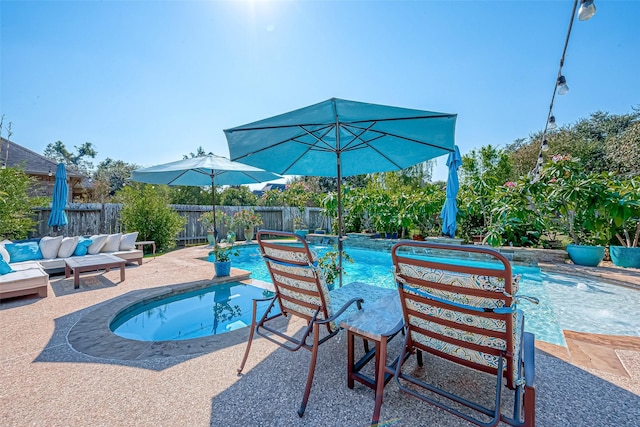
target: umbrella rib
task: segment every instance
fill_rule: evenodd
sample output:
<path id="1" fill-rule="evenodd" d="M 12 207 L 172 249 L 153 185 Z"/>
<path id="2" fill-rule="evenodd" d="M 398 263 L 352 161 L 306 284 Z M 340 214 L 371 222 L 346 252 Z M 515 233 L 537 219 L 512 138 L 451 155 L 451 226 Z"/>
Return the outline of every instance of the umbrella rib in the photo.
<path id="1" fill-rule="evenodd" d="M 281 141 L 273 143 L 266 147 L 263 147 L 257 150 L 246 153 L 238 156 L 233 160 L 240 160 L 251 156 L 264 151 L 273 149 L 273 148 L 292 141 L 298 143 L 312 147 L 316 146 L 307 142 L 297 140 L 297 138 L 301 138 L 307 134 L 309 134 L 318 140 L 318 138 L 303 127 L 304 126 L 313 126 L 311 125 L 296 125 L 294 126 L 282 126 L 285 127 L 296 127 L 301 129 L 306 133 L 298 134 Z M 327 132 L 325 132 L 325 135 L 330 131 L 333 125 L 326 125 L 315 125 L 318 126 L 326 126 Z M 276 129 L 282 127 L 275 127 L 255 128 L 258 129 Z M 287 167 L 287 171 L 288 169 L 293 165 L 291 165 Z M 245 130 L 256 130 L 254 129 L 247 129 Z M 239 131 L 244 131 L 245 129 L 243 129 Z M 322 130 L 323 128 L 318 129 Z"/>
<path id="2" fill-rule="evenodd" d="M 354 126 L 357 129 L 363 129 L 368 130 L 371 132 L 379 134 L 379 135 L 366 141 L 359 137 L 358 138 L 362 143 L 367 145 L 371 142 L 384 137 L 387 136 L 396 138 L 422 145 L 440 149 L 450 152 L 454 150 L 443 147 L 435 144 L 406 137 L 392 133 L 382 131 L 375 129 L 361 128 Z M 355 135 L 352 131 L 345 127 L 345 131 L 346 130 Z M 351 150 L 356 149 L 352 147 Z"/>

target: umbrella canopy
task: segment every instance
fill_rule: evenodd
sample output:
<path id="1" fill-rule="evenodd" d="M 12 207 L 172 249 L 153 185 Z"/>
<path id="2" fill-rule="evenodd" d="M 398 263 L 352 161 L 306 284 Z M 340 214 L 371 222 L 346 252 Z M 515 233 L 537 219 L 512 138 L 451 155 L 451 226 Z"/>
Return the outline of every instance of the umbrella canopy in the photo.
<path id="1" fill-rule="evenodd" d="M 68 189 L 66 180 L 67 178 L 66 168 L 63 163 L 59 163 L 56 170 L 52 201 L 51 212 L 48 221 L 48 226 L 53 227 L 55 231 L 60 227 L 66 226 L 68 222 L 66 214 L 64 210 L 67 203 Z"/>
<path id="2" fill-rule="evenodd" d="M 442 233 L 454 239 L 457 225 L 456 217 L 458 211 L 456 198 L 459 190 L 458 169 L 462 164 L 462 161 L 458 147 L 456 145 L 453 152 L 449 154 L 447 161 L 448 171 L 448 176 L 446 188 L 446 199 L 441 212 L 440 216 L 443 220 L 442 229 Z"/>
<path id="3" fill-rule="evenodd" d="M 212 200 L 214 223 L 214 229 L 216 220 L 215 201 L 215 185 L 237 185 L 251 183 L 256 183 L 283 178 L 279 175 L 251 166 L 237 162 L 233 162 L 224 157 L 211 154 L 206 156 L 190 158 L 173 162 L 136 170 L 132 172 L 131 180 L 139 182 L 154 184 L 161 184 L 177 186 L 212 186 Z"/>
<path id="4" fill-rule="evenodd" d="M 338 184 L 338 225 L 340 238 L 342 233 L 341 178 L 347 176 L 403 169 L 415 164 L 453 151 L 456 115 L 358 102 L 333 98 L 326 101 L 276 116 L 234 128 L 225 130 L 232 159 L 281 174 L 288 174 L 312 176 L 336 176 Z M 342 241 L 339 237 L 340 266 L 342 266 Z"/>

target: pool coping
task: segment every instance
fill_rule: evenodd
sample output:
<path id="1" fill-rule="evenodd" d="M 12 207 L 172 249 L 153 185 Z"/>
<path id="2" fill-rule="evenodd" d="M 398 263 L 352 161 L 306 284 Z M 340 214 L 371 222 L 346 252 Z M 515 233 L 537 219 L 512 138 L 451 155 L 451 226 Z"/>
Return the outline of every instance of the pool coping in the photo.
<path id="1" fill-rule="evenodd" d="M 238 282 L 266 289 L 273 290 L 272 284 L 250 278 L 250 273 L 239 269 L 232 269 L 232 274 L 228 277 L 211 280 L 207 280 L 133 291 L 103 303 L 86 314 L 70 328 L 66 335 L 69 346 L 79 353 L 102 359 L 123 360 L 145 360 L 178 356 L 191 356 L 210 352 L 223 348 L 246 342 L 248 338 L 249 328 L 243 328 L 219 334 L 185 340 L 163 341 L 140 341 L 121 337 L 111 331 L 110 325 L 119 313 L 136 305 L 224 283 Z"/>

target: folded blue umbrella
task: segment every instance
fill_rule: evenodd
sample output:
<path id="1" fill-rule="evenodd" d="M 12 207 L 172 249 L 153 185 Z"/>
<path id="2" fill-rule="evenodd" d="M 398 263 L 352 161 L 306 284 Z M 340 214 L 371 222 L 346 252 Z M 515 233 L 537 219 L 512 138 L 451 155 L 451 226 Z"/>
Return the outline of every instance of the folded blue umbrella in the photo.
<path id="1" fill-rule="evenodd" d="M 446 199 L 440 215 L 443 220 L 442 227 L 442 233 L 452 238 L 455 237 L 455 234 L 457 226 L 457 213 L 458 211 L 456 198 L 459 190 L 458 169 L 461 166 L 462 162 L 458 146 L 456 145 L 453 152 L 450 153 L 447 160 L 448 172 L 448 177 L 446 189 Z"/>
<path id="2" fill-rule="evenodd" d="M 57 167 L 53 191 L 51 211 L 48 222 L 48 226 L 56 228 L 66 226 L 68 223 L 67 217 L 65 212 L 65 208 L 67 203 L 68 190 L 66 181 L 67 177 L 66 169 L 64 163 L 59 163 Z"/>

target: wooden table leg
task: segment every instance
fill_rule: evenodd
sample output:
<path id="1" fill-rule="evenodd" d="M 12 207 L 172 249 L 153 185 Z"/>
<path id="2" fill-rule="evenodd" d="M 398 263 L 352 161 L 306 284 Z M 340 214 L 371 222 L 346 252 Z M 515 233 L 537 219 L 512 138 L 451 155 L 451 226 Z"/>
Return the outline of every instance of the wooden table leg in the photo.
<path id="1" fill-rule="evenodd" d="M 374 410 L 371 423 L 372 426 L 377 425 L 379 422 L 381 407 L 383 399 L 383 395 L 385 384 L 386 363 L 387 343 L 387 338 L 383 336 L 380 342 L 376 341 L 375 344 L 376 348 L 375 363 L 376 370 L 375 375 L 375 401 Z"/>
<path id="2" fill-rule="evenodd" d="M 121 282 L 124 282 L 125 280 L 125 263 L 121 263 L 123 264 L 120 264 L 120 276 Z"/>
<path id="3" fill-rule="evenodd" d="M 69 266 L 65 263 L 65 278 L 69 278 L 71 274 L 71 270 Z"/>
<path id="4" fill-rule="evenodd" d="M 79 276 L 80 272 L 78 268 L 77 268 L 75 269 L 74 270 L 74 289 L 79 289 L 79 281 L 80 277 Z"/>
<path id="5" fill-rule="evenodd" d="M 347 333 L 348 350 L 347 353 L 347 373 L 348 385 L 347 383 L 349 389 L 353 389 L 354 387 L 353 370 L 354 372 L 354 341 L 355 337 L 349 330 Z"/>

